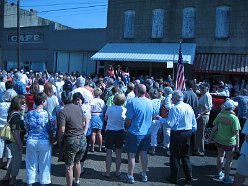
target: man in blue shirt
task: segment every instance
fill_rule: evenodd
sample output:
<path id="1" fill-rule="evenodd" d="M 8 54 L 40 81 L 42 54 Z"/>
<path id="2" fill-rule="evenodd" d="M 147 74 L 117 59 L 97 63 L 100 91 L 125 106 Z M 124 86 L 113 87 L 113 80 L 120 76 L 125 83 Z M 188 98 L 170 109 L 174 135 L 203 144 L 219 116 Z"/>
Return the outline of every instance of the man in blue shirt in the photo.
<path id="1" fill-rule="evenodd" d="M 170 157 L 170 176 L 165 179 L 170 182 L 176 184 L 177 182 L 177 177 L 180 166 L 180 161 L 181 159 L 185 177 L 185 183 L 192 181 L 192 171 L 189 154 L 190 144 L 190 138 L 192 134 L 192 131 L 195 131 L 197 127 L 194 111 L 190 105 L 183 102 L 183 94 L 180 90 L 175 90 L 172 95 L 172 103 L 175 105 L 170 110 L 169 114 L 167 118 L 161 118 L 159 115 L 155 117 L 160 120 L 161 123 L 171 128 L 170 145 L 171 156 Z"/>
<path id="2" fill-rule="evenodd" d="M 151 124 L 153 113 L 153 105 L 152 101 L 145 97 L 146 91 L 146 86 L 143 84 L 138 84 L 136 87 L 136 97 L 132 99 L 128 102 L 126 106 L 127 110 L 126 117 L 126 126 L 128 129 L 128 133 L 126 141 L 126 146 L 128 153 L 128 175 L 124 181 L 128 183 L 134 183 L 133 171 L 135 166 L 135 155 L 138 150 L 141 157 L 142 171 L 140 174 L 140 177 L 143 182 L 147 182 L 148 180 L 146 173 L 148 161 L 147 152 L 150 145 L 151 133 Z"/>

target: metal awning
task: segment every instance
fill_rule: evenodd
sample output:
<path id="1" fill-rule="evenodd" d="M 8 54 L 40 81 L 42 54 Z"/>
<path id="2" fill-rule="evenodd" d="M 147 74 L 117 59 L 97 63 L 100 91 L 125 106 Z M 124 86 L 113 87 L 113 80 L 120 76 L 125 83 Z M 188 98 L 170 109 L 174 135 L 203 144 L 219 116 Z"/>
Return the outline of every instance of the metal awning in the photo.
<path id="1" fill-rule="evenodd" d="M 195 72 L 206 73 L 212 73 L 231 74 L 241 74 L 248 73 L 248 55 L 246 54 L 223 54 L 203 53 L 201 54 L 196 54 L 195 61 L 193 68 Z"/>
<path id="2" fill-rule="evenodd" d="M 98 52 L 91 57 L 92 60 L 116 61 L 120 61 L 141 62 L 177 62 L 178 58 L 179 48 L 179 43 L 108 43 Z M 196 44 L 194 43 L 182 43 L 182 49 L 183 59 L 184 63 L 193 64 L 194 60 Z"/>

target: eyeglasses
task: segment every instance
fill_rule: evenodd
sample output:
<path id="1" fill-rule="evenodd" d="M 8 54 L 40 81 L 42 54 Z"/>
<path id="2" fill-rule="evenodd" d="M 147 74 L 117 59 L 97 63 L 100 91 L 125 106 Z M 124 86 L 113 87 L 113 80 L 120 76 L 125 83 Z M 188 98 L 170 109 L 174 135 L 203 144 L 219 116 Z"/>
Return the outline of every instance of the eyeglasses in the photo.
<path id="1" fill-rule="evenodd" d="M 21 105 L 25 105 L 27 103 L 25 102 L 21 102 Z"/>

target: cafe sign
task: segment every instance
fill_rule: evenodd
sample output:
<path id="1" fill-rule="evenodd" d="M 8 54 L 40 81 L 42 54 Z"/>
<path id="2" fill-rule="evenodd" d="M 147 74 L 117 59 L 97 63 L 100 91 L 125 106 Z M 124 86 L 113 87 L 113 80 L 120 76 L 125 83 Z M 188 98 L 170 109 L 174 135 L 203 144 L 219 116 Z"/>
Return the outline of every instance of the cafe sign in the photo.
<path id="1" fill-rule="evenodd" d="M 44 41 L 44 34 L 40 33 L 35 33 L 37 34 L 21 34 L 20 37 L 20 42 L 23 43 L 40 43 Z M 17 41 L 17 35 L 15 34 L 9 34 L 8 37 L 8 43 L 16 43 Z"/>

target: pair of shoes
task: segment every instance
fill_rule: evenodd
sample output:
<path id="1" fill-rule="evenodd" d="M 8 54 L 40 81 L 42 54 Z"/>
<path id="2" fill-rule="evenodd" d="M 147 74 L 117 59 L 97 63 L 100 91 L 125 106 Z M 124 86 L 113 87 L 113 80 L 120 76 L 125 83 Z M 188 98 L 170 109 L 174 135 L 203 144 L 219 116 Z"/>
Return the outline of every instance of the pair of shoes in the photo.
<path id="1" fill-rule="evenodd" d="M 135 183 L 134 177 L 132 176 L 125 175 L 122 179 L 122 181 L 126 183 L 133 184 Z"/>
<path id="2" fill-rule="evenodd" d="M 191 177 L 193 176 L 188 176 L 190 177 L 185 178 L 184 182 L 186 183 L 184 184 L 190 184 L 190 183 L 198 180 L 198 179 Z"/>
<path id="3" fill-rule="evenodd" d="M 116 174 L 118 173 L 116 173 L 115 175 L 117 178 L 121 176 L 123 174 L 121 173 Z"/>
<path id="4" fill-rule="evenodd" d="M 222 170 L 221 172 L 216 175 L 215 177 L 216 179 L 223 180 L 224 176 L 225 176 Z"/>
<path id="5" fill-rule="evenodd" d="M 222 181 L 226 184 L 233 184 L 234 182 L 234 181 L 233 177 L 229 176 L 228 177 L 224 177 Z"/>
<path id="6" fill-rule="evenodd" d="M 108 179 L 110 178 L 110 175 L 106 175 L 106 173 L 104 172 L 102 172 L 101 175 L 102 176 Z"/>
<path id="7" fill-rule="evenodd" d="M 177 181 L 172 179 L 171 177 L 166 177 L 166 181 L 167 181 L 173 184 L 177 184 Z"/>
<path id="8" fill-rule="evenodd" d="M 141 172 L 140 171 L 139 177 L 140 177 L 142 182 L 147 182 L 148 180 L 148 179 L 147 175 L 145 175 Z"/>

